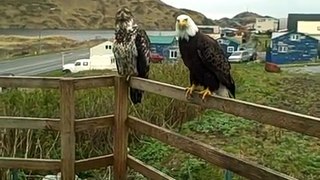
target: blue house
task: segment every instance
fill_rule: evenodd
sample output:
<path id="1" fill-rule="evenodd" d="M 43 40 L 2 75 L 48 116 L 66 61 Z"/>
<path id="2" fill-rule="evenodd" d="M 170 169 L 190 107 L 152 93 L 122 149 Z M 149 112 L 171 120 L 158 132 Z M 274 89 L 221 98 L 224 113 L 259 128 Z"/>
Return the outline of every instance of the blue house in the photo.
<path id="1" fill-rule="evenodd" d="M 237 51 L 240 45 L 240 41 L 237 40 L 237 39 L 229 37 L 221 37 L 217 39 L 218 42 L 224 51 L 228 58 L 234 51 Z"/>
<path id="2" fill-rule="evenodd" d="M 277 64 L 282 64 L 295 62 L 300 61 L 306 61 L 319 58 L 318 57 L 318 40 L 314 38 L 303 33 L 300 33 L 292 31 L 290 32 L 273 33 L 272 36 L 270 48 L 270 53 L 268 59 L 271 62 Z"/>
<path id="3" fill-rule="evenodd" d="M 179 47 L 178 46 L 178 41 L 175 36 L 149 36 L 149 38 L 151 42 L 151 50 L 153 53 L 157 53 L 162 56 L 167 60 L 176 60 L 178 56 Z"/>

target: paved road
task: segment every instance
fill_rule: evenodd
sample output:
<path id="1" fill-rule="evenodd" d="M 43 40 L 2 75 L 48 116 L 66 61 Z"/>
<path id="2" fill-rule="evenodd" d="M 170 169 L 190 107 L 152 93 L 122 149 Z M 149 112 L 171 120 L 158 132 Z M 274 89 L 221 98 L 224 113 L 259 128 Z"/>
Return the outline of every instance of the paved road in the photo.
<path id="1" fill-rule="evenodd" d="M 307 66 L 303 67 L 295 67 L 281 68 L 284 70 L 294 73 L 313 73 L 311 74 L 316 73 L 320 73 L 320 66 Z"/>
<path id="2" fill-rule="evenodd" d="M 0 61 L 0 73 L 12 73 L 16 75 L 16 76 L 21 75 L 26 76 L 35 75 L 52 71 L 60 69 L 62 69 L 62 54 L 60 53 L 52 53 L 54 54 L 50 54 L 28 57 L 20 58 L 12 60 L 6 61 Z M 89 58 L 89 49 L 82 49 L 80 50 L 79 50 L 67 51 L 73 54 L 65 54 L 64 57 L 64 63 L 71 63 L 78 59 L 83 58 Z"/>

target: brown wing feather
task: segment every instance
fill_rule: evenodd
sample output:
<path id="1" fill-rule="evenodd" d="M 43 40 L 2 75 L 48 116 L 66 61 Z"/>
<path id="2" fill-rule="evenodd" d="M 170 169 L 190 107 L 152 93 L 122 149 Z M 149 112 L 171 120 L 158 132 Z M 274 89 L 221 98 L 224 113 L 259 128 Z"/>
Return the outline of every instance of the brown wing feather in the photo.
<path id="1" fill-rule="evenodd" d="M 228 89 L 230 89 L 231 93 L 234 94 L 235 85 L 234 84 L 234 80 L 232 79 L 230 69 L 231 71 L 231 66 L 227 58 L 224 53 L 223 49 L 220 46 L 217 41 L 210 37 L 204 34 L 200 33 L 199 38 L 197 44 L 197 51 L 200 58 L 205 65 L 205 66 L 210 72 L 215 74 L 220 82 L 225 85 Z"/>

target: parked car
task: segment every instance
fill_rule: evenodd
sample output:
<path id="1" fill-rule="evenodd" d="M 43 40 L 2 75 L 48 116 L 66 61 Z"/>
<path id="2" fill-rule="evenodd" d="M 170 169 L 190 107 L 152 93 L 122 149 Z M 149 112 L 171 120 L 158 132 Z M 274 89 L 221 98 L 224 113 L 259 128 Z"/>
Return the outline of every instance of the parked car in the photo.
<path id="1" fill-rule="evenodd" d="M 242 51 L 236 51 L 231 54 L 228 59 L 229 62 L 241 62 L 250 61 L 250 59 L 251 57 L 249 52 L 244 50 Z"/>
<path id="2" fill-rule="evenodd" d="M 164 59 L 164 57 L 157 53 L 151 53 L 150 57 L 151 55 L 151 57 L 150 61 L 154 63 L 162 63 L 162 62 Z"/>
<path id="3" fill-rule="evenodd" d="M 248 52 L 249 52 L 251 62 L 252 61 L 253 61 L 257 59 L 257 54 L 256 49 L 252 48 L 248 48 L 244 50 Z"/>

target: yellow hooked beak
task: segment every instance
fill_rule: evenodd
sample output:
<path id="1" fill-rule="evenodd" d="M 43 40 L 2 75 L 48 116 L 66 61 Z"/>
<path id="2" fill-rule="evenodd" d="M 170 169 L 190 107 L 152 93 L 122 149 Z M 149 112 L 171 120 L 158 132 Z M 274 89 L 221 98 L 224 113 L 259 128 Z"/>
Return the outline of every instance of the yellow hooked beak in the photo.
<path id="1" fill-rule="evenodd" d="M 184 29 L 186 28 L 188 23 L 187 20 L 188 19 L 184 19 L 182 20 L 178 20 L 178 25 L 179 29 L 183 30 Z"/>

